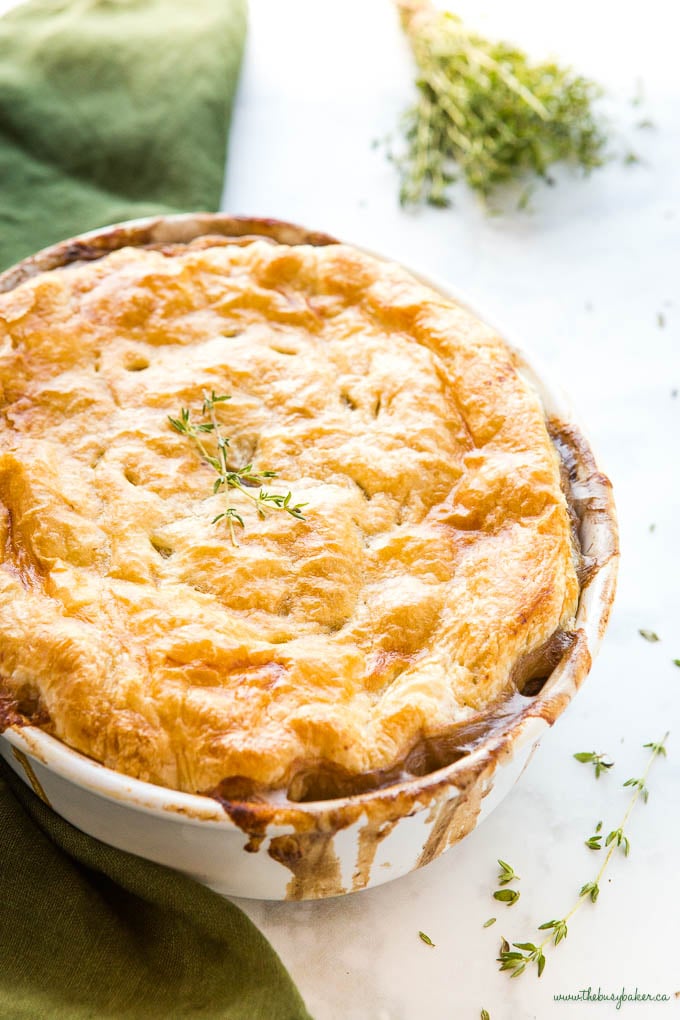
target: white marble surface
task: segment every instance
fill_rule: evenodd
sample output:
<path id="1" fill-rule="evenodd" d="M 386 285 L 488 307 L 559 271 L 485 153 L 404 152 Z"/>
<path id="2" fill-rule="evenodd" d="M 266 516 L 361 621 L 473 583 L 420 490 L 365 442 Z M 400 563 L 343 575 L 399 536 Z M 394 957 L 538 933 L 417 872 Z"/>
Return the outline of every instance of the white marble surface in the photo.
<path id="1" fill-rule="evenodd" d="M 394 171 L 371 141 L 389 133 L 410 95 L 409 59 L 388 0 L 251 0 L 251 33 L 235 120 L 225 210 L 291 219 L 385 252 L 453 283 L 541 357 L 571 396 L 615 485 L 620 513 L 622 558 L 618 599 L 604 647 L 583 690 L 541 746 L 520 783 L 487 822 L 456 848 L 421 872 L 375 890 L 326 902 L 275 904 L 238 901 L 275 944 L 317 1020 L 476 1020 L 485 1007 L 493 1020 L 616 1015 L 615 1004 L 556 1003 L 552 996 L 589 987 L 669 994 L 668 1003 L 623 1003 L 621 1016 L 680 1016 L 678 951 L 680 731 L 679 605 L 680 396 L 680 299 L 676 285 L 680 266 L 680 77 L 677 53 L 680 18 L 661 0 L 634 9 L 612 2 L 539 5 L 531 0 L 460 2 L 455 8 L 488 33 L 512 38 L 539 56 L 554 53 L 605 84 L 615 146 L 644 155 L 643 164 L 626 168 L 619 157 L 587 181 L 563 179 L 557 188 L 537 193 L 531 214 L 491 218 L 459 190 L 452 210 L 403 213 L 397 205 Z M 582 846 L 598 818 L 614 828 L 626 805 L 623 780 L 639 773 L 646 754 L 640 746 L 671 728 L 668 759 L 653 766 L 650 802 L 637 808 L 630 824 L 631 857 L 614 860 L 597 905 L 584 905 L 539 982 L 532 973 L 511 982 L 494 964 L 500 936 L 534 941 L 536 923 L 563 914 L 598 866 L 598 856 Z M 509 909 L 492 901 L 498 856 L 510 861 L 522 877 L 520 903 Z M 571 757 L 574 751 L 608 751 L 617 767 L 598 781 Z M 652 645 L 638 636 L 639 627 L 657 630 L 662 642 Z M 639 78 L 644 86 L 643 107 L 631 106 Z M 634 123 L 651 116 L 657 128 L 636 131 Z M 435 949 L 418 940 L 419 929 L 431 935 Z M 493 914 L 500 920 L 486 931 L 481 923 Z"/>

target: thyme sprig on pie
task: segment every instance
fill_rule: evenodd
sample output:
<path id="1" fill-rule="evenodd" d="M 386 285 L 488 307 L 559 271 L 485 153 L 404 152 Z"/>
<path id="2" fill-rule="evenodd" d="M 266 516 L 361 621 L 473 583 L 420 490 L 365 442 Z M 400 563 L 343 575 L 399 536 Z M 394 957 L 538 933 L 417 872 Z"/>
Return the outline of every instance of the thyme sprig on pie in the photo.
<path id="1" fill-rule="evenodd" d="M 181 408 L 178 418 L 168 416 L 171 427 L 177 432 L 188 437 L 193 443 L 205 463 L 214 469 L 217 475 L 213 485 L 213 494 L 228 493 L 230 489 L 236 489 L 253 501 L 259 517 L 264 518 L 268 510 L 284 511 L 298 520 L 305 521 L 302 511 L 306 503 L 292 504 L 292 492 L 282 494 L 269 492 L 263 487 L 265 483 L 278 476 L 274 470 L 254 471 L 252 462 L 236 470 L 229 465 L 227 453 L 231 442 L 216 414 L 216 405 L 231 399 L 231 395 L 217 395 L 213 389 L 210 395 L 205 392 L 201 412 L 204 420 L 193 422 L 189 408 Z M 217 515 L 212 520 L 213 525 L 225 520 L 229 527 L 232 544 L 238 548 L 234 525 L 245 527 L 241 514 L 234 507 L 229 506 Z M 215 441 L 214 453 L 207 447 L 203 438 L 207 434 L 212 434 Z M 260 491 L 256 494 L 250 490 L 258 487 Z"/>

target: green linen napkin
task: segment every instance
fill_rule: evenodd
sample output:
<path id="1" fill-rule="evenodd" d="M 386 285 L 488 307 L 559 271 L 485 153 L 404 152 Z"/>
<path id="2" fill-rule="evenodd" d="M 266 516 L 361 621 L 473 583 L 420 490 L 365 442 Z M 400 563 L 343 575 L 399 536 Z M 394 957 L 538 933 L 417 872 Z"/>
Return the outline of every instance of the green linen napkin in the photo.
<path id="1" fill-rule="evenodd" d="M 218 208 L 221 193 L 229 119 L 245 35 L 245 0 L 33 0 L 0 19 L 0 268 L 65 237 L 115 221 L 150 214 Z M 195 1016 L 229 1020 L 310 1020 L 302 1001 L 273 949 L 238 907 L 181 875 L 100 843 L 67 824 L 29 791 L 0 760 L 0 1020 L 162 1020 Z"/>
<path id="2" fill-rule="evenodd" d="M 197 883 L 173 871 L 102 844 L 65 822 L 17 779 L 0 758 L 0 1019 L 9 1020 L 168 1020 L 172 1018 L 201 1017 L 229 1020 L 311 1020 L 300 998 L 273 949 L 240 909 Z"/>
<path id="3" fill-rule="evenodd" d="M 245 0 L 31 0 L 0 18 L 0 270 L 49 244 L 89 229 L 140 216 L 171 212 L 218 209 L 221 196 L 230 113 L 240 65 L 246 21 Z"/>

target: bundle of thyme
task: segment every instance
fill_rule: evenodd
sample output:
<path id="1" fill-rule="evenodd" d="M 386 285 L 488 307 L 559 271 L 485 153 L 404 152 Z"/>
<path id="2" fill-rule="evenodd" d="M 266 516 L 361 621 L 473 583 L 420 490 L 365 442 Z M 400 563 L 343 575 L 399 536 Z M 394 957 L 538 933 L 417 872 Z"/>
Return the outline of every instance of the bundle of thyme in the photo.
<path id="1" fill-rule="evenodd" d="M 536 176 L 549 182 L 548 169 L 558 161 L 573 163 L 587 172 L 603 163 L 604 137 L 591 108 L 600 91 L 594 83 L 553 62 L 531 63 L 523 51 L 506 43 L 490 41 L 468 30 L 457 16 L 435 9 L 429 0 L 396 0 L 403 27 L 409 39 L 417 67 L 418 102 L 405 115 L 406 154 L 397 160 L 401 174 L 401 204 L 448 205 L 448 186 L 460 176 L 480 195 L 487 198 L 498 186 L 514 182 L 526 183 Z M 519 204 L 524 205 L 529 192 L 525 189 Z"/>

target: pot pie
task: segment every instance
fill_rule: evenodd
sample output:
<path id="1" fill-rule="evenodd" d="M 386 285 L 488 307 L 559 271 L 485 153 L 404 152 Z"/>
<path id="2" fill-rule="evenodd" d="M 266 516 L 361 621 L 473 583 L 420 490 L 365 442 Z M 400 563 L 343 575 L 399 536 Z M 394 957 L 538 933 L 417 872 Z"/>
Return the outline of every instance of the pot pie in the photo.
<path id="1" fill-rule="evenodd" d="M 0 684 L 6 708 L 111 769 L 163 786 L 236 800 L 283 794 L 292 800 L 314 800 L 383 786 L 452 762 L 557 664 L 572 638 L 579 593 L 579 554 L 558 456 L 538 396 L 517 368 L 514 354 L 492 329 L 400 268 L 343 245 L 286 245 L 253 238 L 204 237 L 190 244 L 121 249 L 90 262 L 42 273 L 0 297 Z M 276 471 L 265 488 L 305 504 L 302 520 L 277 512 L 256 513 L 252 489 L 213 493 L 216 434 L 229 436 L 226 454 L 230 470 Z M 169 421 L 184 408 L 197 415 L 207 394 L 230 396 L 212 409 L 221 432 L 204 432 L 205 457 Z M 243 521 L 235 543 L 221 514 L 228 504 Z"/>

